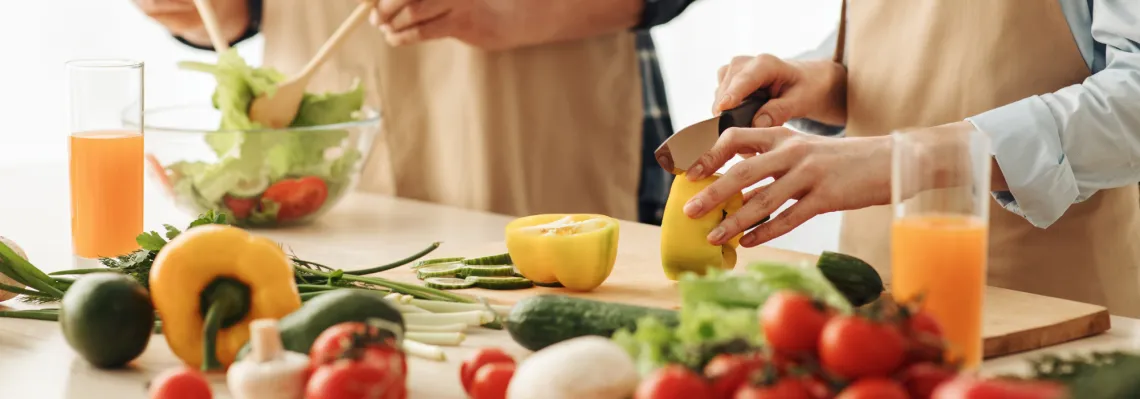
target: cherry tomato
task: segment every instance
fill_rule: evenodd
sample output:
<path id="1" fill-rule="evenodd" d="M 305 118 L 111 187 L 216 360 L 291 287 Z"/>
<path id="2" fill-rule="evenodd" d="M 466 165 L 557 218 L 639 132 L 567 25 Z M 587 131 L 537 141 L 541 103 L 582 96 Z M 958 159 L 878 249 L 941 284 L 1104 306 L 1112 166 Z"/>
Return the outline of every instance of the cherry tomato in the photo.
<path id="1" fill-rule="evenodd" d="M 909 366 L 905 369 L 900 377 L 901 382 L 912 399 L 930 399 L 935 388 L 942 383 L 955 377 L 957 373 L 952 369 L 931 363 L 920 363 Z"/>
<path id="2" fill-rule="evenodd" d="M 153 399 L 212 399 L 212 392 L 208 381 L 203 373 L 191 368 L 182 367 L 167 370 L 155 377 L 148 385 L 149 397 Z"/>
<path id="3" fill-rule="evenodd" d="M 833 398 L 834 394 L 831 387 L 830 387 L 821 379 L 818 377 L 812 376 L 803 378 L 803 384 L 811 397 L 815 399 L 826 399 Z"/>
<path id="4" fill-rule="evenodd" d="M 877 376 L 887 377 L 903 363 L 905 351 L 905 340 L 894 325 L 880 323 L 857 316 L 840 316 L 830 320 L 824 328 L 820 342 L 820 358 L 824 367 L 839 376 L 848 379 Z"/>
<path id="5" fill-rule="evenodd" d="M 405 376 L 394 363 L 389 368 L 373 362 L 356 361 L 348 359 L 340 359 L 318 367 L 312 375 L 306 387 L 305 399 L 339 399 L 360 398 L 389 399 L 405 399 L 407 395 Z"/>
<path id="6" fill-rule="evenodd" d="M 749 377 L 754 372 L 762 369 L 766 363 L 762 355 L 756 354 L 718 354 L 704 368 L 704 376 L 711 381 L 712 398 L 717 399 L 731 399 L 736 391 L 748 382 Z"/>
<path id="7" fill-rule="evenodd" d="M 790 291 L 775 292 L 762 306 L 760 313 L 760 323 L 767 341 L 775 351 L 791 354 L 814 354 L 817 350 L 821 333 L 824 327 L 831 316 L 831 312 L 809 296 Z"/>
<path id="8" fill-rule="evenodd" d="M 262 198 L 271 200 L 280 206 L 277 216 L 277 221 L 290 221 L 306 216 L 318 210 L 326 201 L 328 194 L 327 184 L 320 177 L 311 176 L 301 178 L 280 180 L 272 185 L 263 193 Z"/>
<path id="9" fill-rule="evenodd" d="M 505 399 L 510 381 L 513 376 L 516 367 L 513 362 L 497 362 L 484 365 L 478 368 L 471 383 L 470 394 L 473 399 Z"/>
<path id="10" fill-rule="evenodd" d="M 259 199 L 255 198 L 244 198 L 227 195 L 223 197 L 223 203 L 233 214 L 237 219 L 241 219 L 243 220 L 249 217 L 253 210 L 259 203 Z"/>
<path id="11" fill-rule="evenodd" d="M 480 349 L 471 357 L 462 363 L 460 369 L 460 379 L 465 392 L 471 393 L 472 383 L 479 369 L 486 365 L 501 363 L 516 364 L 515 360 L 501 349 L 492 347 Z"/>
<path id="12" fill-rule="evenodd" d="M 1047 381 L 1019 381 L 994 379 L 984 380 L 969 376 L 959 376 L 938 386 L 931 397 L 933 399 L 1059 399 L 1067 397 L 1066 388 L 1058 383 Z"/>
<path id="13" fill-rule="evenodd" d="M 904 388 L 896 382 L 889 379 L 878 377 L 859 379 L 840 392 L 836 399 L 908 399 L 908 395 Z"/>
<path id="14" fill-rule="evenodd" d="M 927 334 L 940 338 L 944 335 L 940 325 L 934 317 L 928 312 L 922 310 L 911 315 L 907 320 L 907 328 L 913 332 Z"/>
<path id="15" fill-rule="evenodd" d="M 711 388 L 701 376 L 680 365 L 672 364 L 658 369 L 642 380 L 635 391 L 634 399 L 695 399 L 711 397 Z"/>
<path id="16" fill-rule="evenodd" d="M 815 399 L 811 392 L 801 379 L 794 379 L 786 378 L 780 380 L 773 384 L 764 386 L 760 385 L 747 385 L 738 390 L 732 399 Z"/>

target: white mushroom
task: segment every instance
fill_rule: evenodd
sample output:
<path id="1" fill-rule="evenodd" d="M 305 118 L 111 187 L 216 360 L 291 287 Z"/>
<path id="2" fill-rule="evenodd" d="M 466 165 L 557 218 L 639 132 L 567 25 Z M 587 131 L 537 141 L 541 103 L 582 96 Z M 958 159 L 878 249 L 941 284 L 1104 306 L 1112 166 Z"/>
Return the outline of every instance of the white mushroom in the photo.
<path id="1" fill-rule="evenodd" d="M 624 399 L 632 396 L 639 382 L 639 377 L 633 360 L 621 347 L 606 338 L 598 336 L 583 336 L 558 343 L 545 348 L 529 356 L 519 365 L 508 386 L 507 399 Z"/>
<path id="2" fill-rule="evenodd" d="M 19 256 L 25 260 L 27 260 L 27 256 L 23 249 L 10 240 L 0 235 L 0 242 L 11 249 Z M 24 285 L 3 274 L 0 274 L 0 284 L 12 286 L 19 288 L 25 288 Z M 7 301 L 19 295 L 8 291 L 0 290 L 0 302 Z"/>
<path id="3" fill-rule="evenodd" d="M 231 365 L 227 373 L 227 387 L 235 399 L 303 399 L 306 381 L 305 377 L 310 358 L 304 354 L 284 350 L 280 336 L 276 326 L 276 319 L 259 319 L 251 322 L 251 351 L 248 357 Z"/>

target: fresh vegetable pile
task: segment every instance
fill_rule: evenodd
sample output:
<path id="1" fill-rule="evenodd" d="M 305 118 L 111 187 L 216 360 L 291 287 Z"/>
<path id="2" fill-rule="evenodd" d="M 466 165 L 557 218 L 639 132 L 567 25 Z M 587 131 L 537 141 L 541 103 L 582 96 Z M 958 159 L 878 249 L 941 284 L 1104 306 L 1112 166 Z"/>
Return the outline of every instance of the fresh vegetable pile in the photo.
<path id="1" fill-rule="evenodd" d="M 299 223 L 311 220 L 330 208 L 348 189 L 362 156 L 348 130 L 340 129 L 319 130 L 259 131 L 264 128 L 249 118 L 248 111 L 252 99 L 275 89 L 287 76 L 274 69 L 265 67 L 255 68 L 247 64 L 233 49 L 220 53 L 216 65 L 185 61 L 179 65 L 183 68 L 212 74 L 218 83 L 211 101 L 221 114 L 219 131 L 206 134 L 205 140 L 217 157 L 216 161 L 182 161 L 161 165 L 152 157 L 151 162 L 169 183 L 178 204 L 200 213 L 210 210 L 227 215 L 237 225 L 267 227 Z M 363 87 L 358 82 L 347 92 L 304 95 L 296 117 L 289 127 L 297 128 L 332 125 L 359 120 L 364 102 Z"/>
<path id="2" fill-rule="evenodd" d="M 137 237 L 141 250 L 118 258 L 102 260 L 106 268 L 78 269 L 46 274 L 27 261 L 22 253 L 0 242 L 0 272 L 14 283 L 0 286 L 0 290 L 17 293 L 23 300 L 42 304 L 61 303 L 59 308 L 0 311 L 0 317 L 59 321 L 69 344 L 93 365 L 103 368 L 122 367 L 144 352 L 152 333 L 161 332 L 173 351 L 188 367 L 222 371 L 249 351 L 249 325 L 259 319 L 281 320 L 282 338 L 287 349 L 307 352 L 317 334 L 336 323 L 376 318 L 394 322 L 407 329 L 402 341 L 411 354 L 441 361 L 444 355 L 437 345 L 457 345 L 465 339 L 464 331 L 471 326 L 501 328 L 499 321 L 510 309 L 491 305 L 472 297 L 365 275 L 407 265 L 438 247 L 439 242 L 408 258 L 377 267 L 346 272 L 286 255 L 277 244 L 225 223 L 225 216 L 208 211 L 183 231 L 167 225 L 165 235 L 150 231 Z"/>

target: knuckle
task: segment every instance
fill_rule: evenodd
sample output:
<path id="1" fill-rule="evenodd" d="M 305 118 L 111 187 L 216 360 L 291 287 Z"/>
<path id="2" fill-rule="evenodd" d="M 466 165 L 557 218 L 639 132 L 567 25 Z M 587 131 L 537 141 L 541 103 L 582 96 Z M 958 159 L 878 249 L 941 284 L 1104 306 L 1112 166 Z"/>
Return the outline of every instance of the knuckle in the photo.
<path id="1" fill-rule="evenodd" d="M 758 213 L 771 208 L 772 200 L 771 195 L 765 190 L 755 190 L 753 195 L 749 202 L 756 205 Z"/>
<path id="2" fill-rule="evenodd" d="M 754 62 L 758 65 L 775 65 L 781 62 L 780 58 L 768 53 L 764 53 L 759 55 L 754 58 Z"/>
<path id="3" fill-rule="evenodd" d="M 722 190 L 715 185 L 710 185 L 704 189 L 704 197 L 710 201 L 715 203 L 719 201 L 720 195 Z M 698 198 L 700 195 L 698 193 Z"/>
<path id="4" fill-rule="evenodd" d="M 728 173 L 732 178 L 744 181 L 747 181 L 751 178 L 755 168 L 748 162 L 739 162 L 733 166 L 729 169 Z"/>
<path id="5" fill-rule="evenodd" d="M 805 158 L 812 152 L 811 144 L 805 140 L 794 138 L 789 138 L 784 143 L 783 148 L 790 156 L 797 158 Z M 802 166 L 807 166 L 810 160 L 809 159 L 805 159 Z"/>
<path id="6" fill-rule="evenodd" d="M 750 62 L 755 57 L 743 56 L 736 56 L 731 59 L 730 65 L 741 65 Z"/>

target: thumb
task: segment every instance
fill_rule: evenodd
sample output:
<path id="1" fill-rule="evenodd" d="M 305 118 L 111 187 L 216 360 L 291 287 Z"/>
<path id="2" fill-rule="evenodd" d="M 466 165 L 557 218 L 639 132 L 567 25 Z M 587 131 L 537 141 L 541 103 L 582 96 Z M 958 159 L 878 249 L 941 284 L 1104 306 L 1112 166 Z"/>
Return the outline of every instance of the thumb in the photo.
<path id="1" fill-rule="evenodd" d="M 782 125 L 792 118 L 798 117 L 800 107 L 795 99 L 791 99 L 784 97 L 779 97 L 769 101 L 759 109 L 753 119 L 753 126 L 759 128 L 765 128 Z"/>

